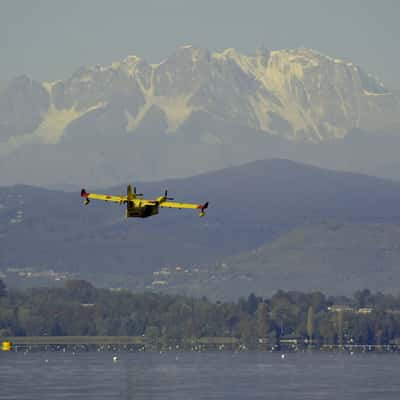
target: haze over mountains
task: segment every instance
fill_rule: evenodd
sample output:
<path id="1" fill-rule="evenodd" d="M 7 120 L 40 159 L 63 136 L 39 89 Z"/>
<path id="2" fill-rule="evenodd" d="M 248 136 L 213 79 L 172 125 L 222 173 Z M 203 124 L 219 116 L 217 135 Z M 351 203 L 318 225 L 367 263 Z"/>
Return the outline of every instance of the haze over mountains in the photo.
<path id="1" fill-rule="evenodd" d="M 182 46 L 159 64 L 151 65 L 136 55 L 106 66 L 80 67 L 68 80 L 52 82 L 37 82 L 24 75 L 0 86 L 0 186 L 0 273 L 14 267 L 67 272 L 105 286 L 123 286 L 141 290 L 159 279 L 163 290 L 230 297 L 255 291 L 265 295 L 276 289 L 322 290 L 335 294 L 346 293 L 368 286 L 375 290 L 394 291 L 400 276 L 399 230 L 400 178 L 400 94 L 387 88 L 381 81 L 351 62 L 333 58 L 310 49 L 278 50 L 259 50 L 253 55 L 244 55 L 232 48 L 213 53 L 193 46 Z M 199 220 L 196 214 L 167 210 L 152 219 L 125 221 L 122 208 L 94 203 L 83 209 L 78 191 L 72 193 L 15 185 L 25 184 L 70 190 L 81 187 L 113 193 L 123 193 L 127 182 L 136 184 L 147 196 L 156 197 L 166 188 L 179 200 L 200 202 L 210 200 L 207 218 Z M 174 269 L 179 266 L 186 274 L 152 275 L 166 267 Z M 349 171 L 394 179 L 388 180 L 340 171 Z"/>
<path id="2" fill-rule="evenodd" d="M 400 164 L 397 150 L 400 144 L 400 96 L 371 75 L 352 63 L 330 57 L 309 49 L 280 50 L 276 51 L 258 50 L 254 56 L 243 55 L 231 48 L 217 53 L 191 46 L 184 46 L 157 65 L 150 65 L 138 56 L 130 56 L 109 66 L 81 67 L 68 80 L 53 82 L 36 82 L 26 77 L 18 77 L 0 89 L 0 184 L 29 183 L 40 185 L 89 183 L 95 186 L 111 185 L 129 181 L 161 179 L 186 176 L 265 158 L 285 158 L 336 169 L 356 171 L 400 180 Z"/>
<path id="3" fill-rule="evenodd" d="M 278 289 L 323 289 L 330 293 L 348 293 L 368 286 L 376 290 L 394 290 L 400 276 L 399 230 L 394 224 L 400 223 L 400 184 L 372 177 L 326 170 L 282 160 L 264 160 L 184 179 L 139 184 L 137 189 L 153 198 L 166 188 L 178 200 L 197 201 L 210 200 L 210 207 L 205 218 L 201 219 L 189 210 L 165 210 L 159 215 L 148 219 L 125 220 L 122 206 L 93 202 L 87 207 L 83 206 L 78 193 L 65 193 L 26 186 L 0 187 L 0 273 L 12 267 L 75 273 L 79 277 L 90 278 L 94 283 L 109 286 L 123 286 L 140 290 L 158 280 L 153 274 L 166 266 L 174 270 L 177 265 L 190 272 L 172 277 L 162 289 L 195 294 L 205 294 L 229 298 L 254 291 L 262 295 Z M 103 189 L 110 193 L 124 193 L 126 187 Z"/>

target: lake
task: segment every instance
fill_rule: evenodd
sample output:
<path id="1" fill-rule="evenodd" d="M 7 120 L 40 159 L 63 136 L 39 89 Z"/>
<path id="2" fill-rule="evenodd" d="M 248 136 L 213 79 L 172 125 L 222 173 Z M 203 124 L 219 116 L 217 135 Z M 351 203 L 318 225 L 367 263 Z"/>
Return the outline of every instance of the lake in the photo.
<path id="1" fill-rule="evenodd" d="M 283 359 L 280 352 L 169 352 L 160 354 L 155 352 L 51 352 L 0 352 L 0 399 L 52 400 L 59 399 L 170 399 L 179 400 L 202 399 L 330 399 L 334 400 L 345 399 L 379 400 L 400 399 L 400 354 L 384 353 L 358 353 L 354 354 L 322 352 L 304 353 L 287 353 Z M 113 361 L 114 356 L 119 359 Z"/>

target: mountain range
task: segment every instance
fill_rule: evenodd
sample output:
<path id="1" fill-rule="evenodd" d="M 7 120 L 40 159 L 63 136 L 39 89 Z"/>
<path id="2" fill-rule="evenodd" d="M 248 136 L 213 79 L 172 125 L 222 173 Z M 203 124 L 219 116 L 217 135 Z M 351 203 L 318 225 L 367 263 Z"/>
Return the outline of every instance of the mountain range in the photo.
<path id="1" fill-rule="evenodd" d="M 336 59 L 310 49 L 276 50 L 258 50 L 255 55 L 244 55 L 233 49 L 214 52 L 192 46 L 182 46 L 159 64 L 151 64 L 134 55 L 106 66 L 81 67 L 66 80 L 51 82 L 39 82 L 24 76 L 16 78 L 0 88 L 0 185 L 20 183 L 49 186 L 53 184 L 78 185 L 85 181 L 97 186 L 118 184 L 130 180 L 154 180 L 188 176 L 266 158 L 285 158 L 324 167 L 361 172 L 400 180 L 400 164 L 396 150 L 400 143 L 399 127 L 400 95 L 384 86 L 382 82 L 352 62 Z"/>

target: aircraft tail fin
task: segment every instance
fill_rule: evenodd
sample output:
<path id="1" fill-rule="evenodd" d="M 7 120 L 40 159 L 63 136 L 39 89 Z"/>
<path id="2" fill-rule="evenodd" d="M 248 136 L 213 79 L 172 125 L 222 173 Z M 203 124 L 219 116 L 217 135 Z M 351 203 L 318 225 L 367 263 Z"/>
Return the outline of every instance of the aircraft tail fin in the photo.
<path id="1" fill-rule="evenodd" d="M 129 184 L 127 187 L 127 198 L 128 202 L 133 200 L 136 197 L 132 189 L 132 186 Z"/>

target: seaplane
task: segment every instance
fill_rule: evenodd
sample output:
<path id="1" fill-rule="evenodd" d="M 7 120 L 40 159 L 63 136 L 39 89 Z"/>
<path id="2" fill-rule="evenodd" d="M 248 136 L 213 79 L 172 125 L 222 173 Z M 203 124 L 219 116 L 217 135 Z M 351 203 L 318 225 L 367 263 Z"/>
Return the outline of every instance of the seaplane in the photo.
<path id="1" fill-rule="evenodd" d="M 132 185 L 127 185 L 127 194 L 120 196 L 101 194 L 89 193 L 84 189 L 81 190 L 81 196 L 84 200 L 83 205 L 89 205 L 91 200 L 99 200 L 107 202 L 115 203 L 126 206 L 125 218 L 145 218 L 159 214 L 160 207 L 182 209 L 195 209 L 199 211 L 199 216 L 202 217 L 205 215 L 205 211 L 208 207 L 208 202 L 201 204 L 186 203 L 173 201 L 174 199 L 168 196 L 168 192 L 166 189 L 163 196 L 159 196 L 154 200 L 144 199 L 142 194 L 136 193 L 136 187 L 134 187 L 132 191 Z"/>

